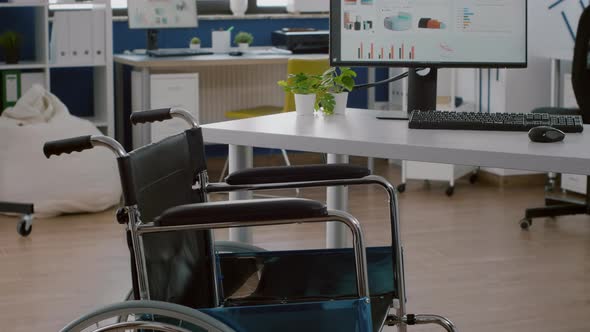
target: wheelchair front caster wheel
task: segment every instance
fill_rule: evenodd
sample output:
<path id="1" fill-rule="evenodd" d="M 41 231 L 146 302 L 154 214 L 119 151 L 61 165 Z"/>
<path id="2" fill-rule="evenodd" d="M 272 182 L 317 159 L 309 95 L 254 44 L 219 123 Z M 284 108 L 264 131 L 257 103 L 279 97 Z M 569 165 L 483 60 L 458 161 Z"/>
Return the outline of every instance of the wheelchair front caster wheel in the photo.
<path id="1" fill-rule="evenodd" d="M 23 237 L 27 237 L 32 231 L 32 224 L 31 226 L 27 226 L 27 224 L 26 220 L 21 220 L 17 225 L 17 233 Z"/>
<path id="2" fill-rule="evenodd" d="M 532 224 L 532 219 L 529 219 L 525 218 L 520 221 L 520 225 L 521 229 L 526 230 L 528 230 Z"/>
<path id="3" fill-rule="evenodd" d="M 406 188 L 406 184 L 404 183 L 401 184 L 397 186 L 397 190 L 400 194 L 401 193 L 405 192 Z"/>
<path id="4" fill-rule="evenodd" d="M 478 178 L 478 174 L 475 173 L 470 176 L 469 181 L 471 184 L 475 184 L 477 182 Z"/>
<path id="5" fill-rule="evenodd" d="M 446 193 L 447 196 L 450 197 L 454 195 L 454 187 L 450 186 L 452 187 L 448 187 L 445 193 Z"/>

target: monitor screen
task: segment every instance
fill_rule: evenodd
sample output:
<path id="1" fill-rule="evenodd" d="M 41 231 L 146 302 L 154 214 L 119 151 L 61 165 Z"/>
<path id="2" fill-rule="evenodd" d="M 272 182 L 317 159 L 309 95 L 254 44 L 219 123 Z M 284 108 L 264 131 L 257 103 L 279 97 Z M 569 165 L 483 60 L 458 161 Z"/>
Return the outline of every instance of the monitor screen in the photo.
<path id="1" fill-rule="evenodd" d="M 133 29 L 151 29 L 174 28 L 180 28 L 197 27 L 197 17 L 196 0 L 133 0 L 128 2 L 128 13 L 129 27 Z"/>
<path id="2" fill-rule="evenodd" d="M 527 0 L 331 0 L 331 63 L 337 66 L 456 67 L 527 67 Z"/>

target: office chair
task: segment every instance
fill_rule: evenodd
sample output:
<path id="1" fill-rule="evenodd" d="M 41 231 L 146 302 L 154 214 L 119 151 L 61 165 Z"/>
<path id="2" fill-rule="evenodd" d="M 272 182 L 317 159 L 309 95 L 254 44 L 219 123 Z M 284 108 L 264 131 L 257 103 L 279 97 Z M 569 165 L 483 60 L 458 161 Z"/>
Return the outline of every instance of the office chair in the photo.
<path id="1" fill-rule="evenodd" d="M 590 7 L 586 7 L 580 18 L 575 44 L 572 71 L 572 83 L 574 92 L 579 109 L 561 108 L 540 108 L 532 111 L 538 113 L 544 113 L 564 115 L 581 115 L 585 124 L 590 124 L 590 82 L 590 71 L 589 56 L 590 34 Z M 546 197 L 545 202 L 546 206 L 539 208 L 531 208 L 526 210 L 525 216 L 520 222 L 521 229 L 528 229 L 532 224 L 532 218 L 550 217 L 554 217 L 567 215 L 590 214 L 590 175 L 587 178 L 587 193 L 584 201 L 569 199 Z"/>
<path id="2" fill-rule="evenodd" d="M 295 106 L 294 95 L 291 93 L 285 93 L 284 104 L 283 106 L 262 106 L 251 108 L 235 110 L 229 111 L 225 113 L 226 118 L 232 120 L 251 118 L 262 116 L 295 111 Z M 305 73 L 311 75 L 320 75 L 330 68 L 329 59 L 325 58 L 313 59 L 290 58 L 288 61 L 287 70 L 287 76 L 291 74 Z M 286 165 L 290 166 L 291 164 L 288 156 L 286 150 L 281 149 L 281 152 Z M 228 166 L 228 160 L 227 158 L 221 173 L 219 181 L 222 181 Z"/>
<path id="3" fill-rule="evenodd" d="M 136 300 L 108 306 L 76 320 L 61 331 L 74 332 L 96 327 L 95 332 L 127 329 L 193 332 L 205 330 L 210 331 L 305 331 L 309 332 L 338 331 L 362 332 L 381 331 L 384 325 L 399 326 L 404 332 L 407 325 L 437 324 L 449 332 L 455 331 L 454 324 L 442 316 L 406 314 L 406 304 L 403 257 L 399 228 L 399 214 L 395 188 L 382 177 L 370 175 L 366 168 L 350 165 L 311 165 L 250 169 L 231 174 L 226 183 L 208 183 L 203 137 L 199 123 L 186 111 L 177 108 L 133 113 L 130 120 L 133 124 L 167 120 L 174 117 L 186 120 L 192 128 L 127 153 L 118 142 L 106 136 L 86 136 L 45 143 L 44 152 L 47 157 L 101 146 L 109 148 L 117 157 L 123 193 L 124 206 L 117 213 L 117 221 L 125 226 L 131 261 L 133 295 Z M 328 210 L 323 203 L 307 199 L 287 198 L 235 201 L 207 202 L 208 193 L 304 187 L 316 187 L 376 184 L 384 188 L 389 200 L 387 205 L 391 230 L 391 245 L 380 247 L 365 247 L 361 224 L 347 212 Z M 265 251 L 241 246 L 221 253 L 213 237 L 212 229 L 340 221 L 352 232 L 352 248 L 279 251 Z"/>

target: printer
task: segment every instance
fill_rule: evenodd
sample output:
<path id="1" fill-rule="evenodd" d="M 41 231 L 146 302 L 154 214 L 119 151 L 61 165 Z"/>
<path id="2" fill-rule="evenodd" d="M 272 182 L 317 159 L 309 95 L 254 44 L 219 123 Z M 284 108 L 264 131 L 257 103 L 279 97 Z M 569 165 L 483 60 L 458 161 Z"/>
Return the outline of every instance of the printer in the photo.
<path id="1" fill-rule="evenodd" d="M 299 29 L 283 29 L 272 32 L 271 42 L 274 47 L 290 50 L 293 54 L 314 53 L 329 53 L 329 30 Z"/>

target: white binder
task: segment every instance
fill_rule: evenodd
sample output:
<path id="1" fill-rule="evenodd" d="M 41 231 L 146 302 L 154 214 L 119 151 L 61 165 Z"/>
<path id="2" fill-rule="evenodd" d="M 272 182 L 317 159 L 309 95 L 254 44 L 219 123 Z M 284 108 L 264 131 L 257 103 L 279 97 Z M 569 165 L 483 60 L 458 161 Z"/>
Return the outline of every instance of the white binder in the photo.
<path id="1" fill-rule="evenodd" d="M 93 16 L 92 11 L 86 10 L 84 11 L 72 11 L 68 12 L 69 18 L 69 38 L 71 53 L 71 59 L 70 63 L 75 64 L 92 64 L 93 62 L 92 47 L 93 49 L 92 40 L 92 28 Z"/>
<path id="2" fill-rule="evenodd" d="M 55 64 L 66 64 L 70 62 L 71 52 L 69 42 L 70 42 L 69 33 L 69 16 L 67 12 L 61 11 L 56 11 L 54 14 L 53 26 L 51 38 L 51 62 Z"/>
<path id="3" fill-rule="evenodd" d="M 93 63 L 96 65 L 104 65 L 106 62 L 105 52 L 106 48 L 105 23 L 105 19 L 106 19 L 104 10 L 92 10 L 93 17 L 92 24 L 92 38 L 93 48 L 92 52 L 93 56 Z"/>

